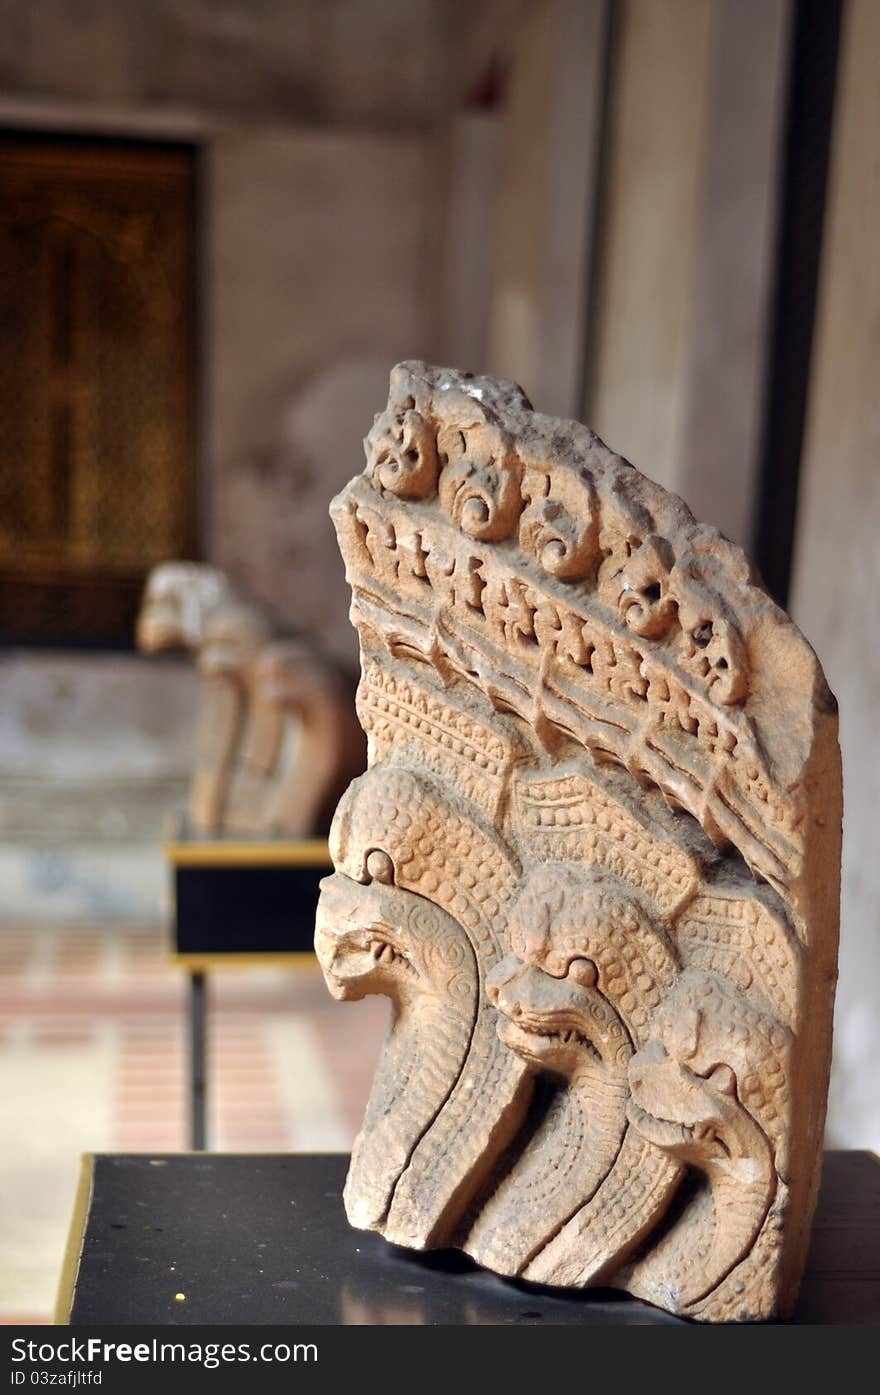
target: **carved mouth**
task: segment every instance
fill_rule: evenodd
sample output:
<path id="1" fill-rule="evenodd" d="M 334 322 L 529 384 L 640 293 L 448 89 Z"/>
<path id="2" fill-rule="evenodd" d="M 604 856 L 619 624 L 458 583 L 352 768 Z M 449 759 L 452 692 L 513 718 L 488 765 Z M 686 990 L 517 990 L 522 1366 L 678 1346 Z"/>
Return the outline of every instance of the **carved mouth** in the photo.
<path id="1" fill-rule="evenodd" d="M 385 918 L 374 894 L 366 887 L 338 874 L 322 879 L 316 918 L 315 947 L 330 987 L 334 984 L 344 988 L 359 984 L 378 970 L 402 970 L 407 973 L 416 973 L 409 952 L 400 942 L 400 934 Z"/>
<path id="2" fill-rule="evenodd" d="M 411 963 L 405 952 L 389 940 L 375 934 L 370 937 L 364 949 L 370 956 L 374 964 L 389 966 L 393 964 L 404 966 L 408 969 L 412 969 Z"/>
<path id="3" fill-rule="evenodd" d="M 343 985 L 370 975 L 377 967 L 402 969 L 412 974 L 416 971 L 406 951 L 384 934 L 379 927 L 370 927 L 354 935 L 347 931 L 343 937 L 337 938 L 325 928 L 319 929 L 319 937 L 329 952 L 326 972 Z"/>
<path id="4" fill-rule="evenodd" d="M 170 622 L 166 623 L 159 620 L 144 619 L 138 626 L 137 637 L 139 645 L 147 651 L 154 652 L 165 649 L 176 649 L 182 646 L 180 627 Z"/>
<path id="5" fill-rule="evenodd" d="M 631 1125 L 648 1141 L 662 1148 L 672 1148 L 691 1143 L 712 1143 L 715 1139 L 714 1125 L 708 1121 L 701 1121 L 692 1126 L 679 1121 L 668 1120 L 654 1115 L 642 1109 L 631 1096 L 627 1103 L 627 1116 Z"/>
<path id="6" fill-rule="evenodd" d="M 575 1028 L 568 1024 L 561 1024 L 555 1028 L 544 1022 L 538 1024 L 502 1016 L 499 1021 L 498 1030 L 500 1039 L 513 1050 L 522 1055 L 539 1060 L 568 1048 L 587 1050 L 592 1055 L 596 1054 L 593 1044 Z"/>

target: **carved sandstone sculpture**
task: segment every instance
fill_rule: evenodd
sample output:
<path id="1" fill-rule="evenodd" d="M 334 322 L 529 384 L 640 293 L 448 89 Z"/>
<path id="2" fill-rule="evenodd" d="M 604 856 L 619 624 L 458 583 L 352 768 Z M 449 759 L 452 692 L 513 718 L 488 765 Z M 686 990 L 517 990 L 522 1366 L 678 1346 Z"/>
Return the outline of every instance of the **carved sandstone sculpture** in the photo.
<path id="1" fill-rule="evenodd" d="M 203 833 L 236 833 L 253 837 L 303 837 L 325 832 L 339 793 L 364 764 L 363 740 L 344 675 L 305 638 L 282 638 L 266 609 L 238 592 L 224 574 L 202 563 L 166 563 L 156 568 L 149 577 L 138 622 L 138 644 L 143 652 L 185 649 L 194 653 L 201 683 L 195 762 L 190 791 L 189 815 L 192 828 Z"/>
<path id="2" fill-rule="evenodd" d="M 273 788 L 259 809 L 258 830 L 266 836 L 302 837 L 328 830 L 336 804 L 351 779 L 364 769 L 366 757 L 364 734 L 357 720 L 354 702 L 354 681 L 316 651 L 315 646 L 301 639 L 280 639 L 262 648 L 256 665 L 254 708 L 266 728 L 274 730 Z"/>
<path id="3" fill-rule="evenodd" d="M 284 718 L 278 708 L 260 702 L 258 698 L 257 671 L 261 653 L 274 637 L 274 629 L 266 613 L 251 602 L 235 597 L 217 606 L 206 618 L 202 642 L 197 657 L 197 666 L 205 691 L 220 693 L 235 717 L 234 752 L 224 789 L 217 825 L 230 833 L 252 834 L 259 830 L 262 812 L 269 796 L 281 742 Z"/>
<path id="4" fill-rule="evenodd" d="M 407 362 L 393 370 L 389 403 L 366 439 L 367 468 L 332 504 L 362 647 L 359 717 L 369 739 L 369 769 L 343 795 L 330 835 L 336 873 L 323 884 L 315 945 L 333 996 L 388 995 L 392 1022 L 345 1189 L 350 1221 L 413 1249 L 455 1245 L 500 1274 L 561 1286 L 615 1285 L 674 1312 L 707 1321 L 758 1320 L 790 1313 L 804 1261 L 820 1168 L 837 950 L 841 800 L 835 705 L 815 656 L 793 624 L 766 595 L 743 553 L 612 452 L 586 427 L 538 415 L 515 385 Z"/>
<path id="5" fill-rule="evenodd" d="M 137 641 L 140 651 L 150 653 L 185 650 L 194 654 L 197 662 L 206 643 L 206 628 L 210 617 L 225 606 L 235 605 L 235 593 L 224 573 L 204 563 L 168 562 L 155 567 L 148 577 L 137 623 Z M 202 669 L 195 747 L 195 759 L 190 785 L 188 816 L 195 831 L 215 832 L 221 829 L 229 784 L 243 727 L 244 711 L 238 691 L 221 673 L 214 677 L 209 669 Z"/>

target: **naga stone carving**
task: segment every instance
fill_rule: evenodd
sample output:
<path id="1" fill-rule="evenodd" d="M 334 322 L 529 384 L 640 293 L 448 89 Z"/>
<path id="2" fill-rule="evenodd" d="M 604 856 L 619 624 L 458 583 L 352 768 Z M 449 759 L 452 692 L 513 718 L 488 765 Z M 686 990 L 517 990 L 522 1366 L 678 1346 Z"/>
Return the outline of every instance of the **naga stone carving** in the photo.
<path id="1" fill-rule="evenodd" d="M 287 638 L 266 645 L 259 654 L 254 677 L 256 722 L 273 736 L 271 747 L 265 751 L 265 762 L 273 774 L 273 787 L 259 809 L 258 830 L 268 836 L 304 837 L 328 828 L 339 798 L 352 778 L 363 770 L 366 760 L 365 738 L 355 712 L 353 680 L 319 654 L 313 645 L 301 639 Z"/>
<path id="2" fill-rule="evenodd" d="M 498 1274 L 564 1287 L 614 1286 L 678 1314 L 705 1321 L 756 1321 L 789 1315 L 796 1296 L 819 1182 L 837 952 L 842 787 L 835 703 L 810 645 L 766 593 L 744 554 L 578 424 L 539 415 L 516 385 L 409 362 L 392 371 L 389 403 L 366 439 L 367 467 L 332 503 L 363 659 L 356 709 L 368 739 L 368 768 L 342 796 L 330 834 L 335 873 L 322 884 L 315 947 L 334 998 L 385 994 L 392 1003 L 389 1031 L 345 1185 L 349 1220 L 412 1249 L 455 1246 Z"/>
<path id="3" fill-rule="evenodd" d="M 231 684 L 222 668 L 215 674 L 210 658 L 203 666 L 200 661 L 207 642 L 207 630 L 210 619 L 218 611 L 236 603 L 235 591 L 224 573 L 204 563 L 167 562 L 154 568 L 147 580 L 137 624 L 137 645 L 143 653 L 186 651 L 193 654 L 201 673 L 194 763 L 190 783 L 188 809 L 189 823 L 199 832 L 218 832 L 222 827 L 228 791 L 244 724 L 245 710 L 237 685 Z"/>
<path id="4" fill-rule="evenodd" d="M 251 602 L 236 597 L 217 606 L 206 618 L 202 643 L 197 656 L 197 666 L 205 691 L 216 691 L 235 714 L 234 754 L 225 784 L 218 820 L 225 832 L 246 834 L 256 832 L 270 791 L 281 739 L 283 716 L 275 707 L 259 701 L 256 677 L 261 650 L 274 638 L 274 630 L 266 613 Z"/>
<path id="5" fill-rule="evenodd" d="M 224 574 L 204 563 L 172 563 L 157 566 L 148 579 L 138 622 L 137 640 L 142 652 L 183 649 L 193 652 L 202 684 L 189 803 L 189 823 L 200 833 L 296 838 L 325 832 L 341 790 L 364 766 L 364 739 L 354 711 L 352 683 L 305 638 L 282 638 L 266 609 L 238 592 Z"/>

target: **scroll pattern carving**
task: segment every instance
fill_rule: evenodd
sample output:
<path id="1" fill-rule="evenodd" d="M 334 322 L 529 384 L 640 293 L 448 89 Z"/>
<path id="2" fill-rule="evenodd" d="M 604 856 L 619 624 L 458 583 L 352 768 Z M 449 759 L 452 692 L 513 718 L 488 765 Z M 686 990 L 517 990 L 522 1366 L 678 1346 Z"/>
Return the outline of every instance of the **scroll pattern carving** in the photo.
<path id="1" fill-rule="evenodd" d="M 761 589 L 744 556 L 612 452 L 587 428 L 538 415 L 515 385 L 410 363 L 393 370 L 389 405 L 366 440 L 367 466 L 331 507 L 351 586 L 363 661 L 357 713 L 368 736 L 370 769 L 341 800 L 330 839 L 336 870 L 323 889 L 315 944 L 335 997 L 384 992 L 393 1002 L 392 1024 L 345 1190 L 349 1219 L 415 1249 L 454 1244 L 500 1274 L 564 1286 L 612 1285 L 698 1321 L 760 1320 L 791 1309 L 815 1195 L 829 1051 L 839 849 L 839 765 L 832 698 L 807 643 Z"/>

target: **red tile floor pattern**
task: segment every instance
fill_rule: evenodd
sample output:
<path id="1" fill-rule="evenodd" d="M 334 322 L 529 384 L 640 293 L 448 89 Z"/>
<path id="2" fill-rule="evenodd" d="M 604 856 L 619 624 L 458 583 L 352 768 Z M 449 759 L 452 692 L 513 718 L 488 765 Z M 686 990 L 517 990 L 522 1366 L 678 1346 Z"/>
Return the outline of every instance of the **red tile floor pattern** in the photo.
<path id="1" fill-rule="evenodd" d="M 51 1312 L 81 1155 L 85 1151 L 173 1151 L 188 1148 L 187 977 L 171 960 L 159 925 L 14 925 L 0 926 L 0 1064 L 5 1124 L 0 1120 L 0 1321 L 46 1321 Z M 224 1151 L 347 1150 L 360 1121 L 387 1017 L 387 1004 L 377 1000 L 343 1007 L 330 1000 L 315 964 L 301 967 L 225 970 L 209 977 L 209 1142 Z"/>

